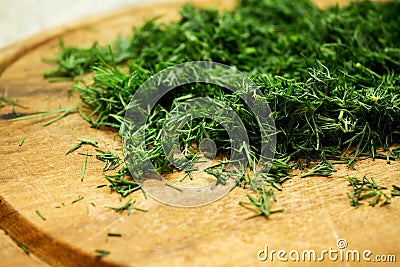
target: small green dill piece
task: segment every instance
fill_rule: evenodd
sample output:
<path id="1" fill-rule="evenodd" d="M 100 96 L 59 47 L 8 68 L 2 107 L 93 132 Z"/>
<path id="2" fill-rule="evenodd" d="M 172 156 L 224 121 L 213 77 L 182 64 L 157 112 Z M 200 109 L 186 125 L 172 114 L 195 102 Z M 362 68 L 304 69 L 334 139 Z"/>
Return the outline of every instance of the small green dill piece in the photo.
<path id="1" fill-rule="evenodd" d="M 113 207 L 107 206 L 106 208 L 114 210 L 116 212 L 121 213 L 125 210 L 128 210 L 131 206 L 132 208 L 133 204 L 137 201 L 131 199 L 129 200 L 122 205 L 118 207 Z"/>
<path id="2" fill-rule="evenodd" d="M 146 197 L 145 191 L 143 189 L 141 184 L 137 182 L 130 179 L 130 173 L 126 165 L 125 165 L 120 169 L 119 169 L 117 173 L 112 175 L 105 174 L 105 178 L 110 184 L 111 191 L 114 191 L 120 194 L 121 197 L 125 197 L 132 193 L 136 191 L 141 190 L 145 196 Z"/>
<path id="3" fill-rule="evenodd" d="M 167 182 L 166 184 L 165 182 L 165 186 L 167 186 L 174 189 L 182 192 L 183 190 L 180 188 L 171 183 Z"/>
<path id="4" fill-rule="evenodd" d="M 97 141 L 82 139 L 79 138 L 78 141 L 79 143 L 74 146 L 66 152 L 66 156 L 67 155 L 78 149 L 84 144 L 92 145 L 93 146 L 97 148 L 98 147 L 98 143 Z M 89 157 L 89 154 L 88 155 Z"/>
<path id="5" fill-rule="evenodd" d="M 107 233 L 107 236 L 110 237 L 122 237 L 122 234 L 118 233 L 114 233 L 111 232 Z"/>
<path id="6" fill-rule="evenodd" d="M 80 148 L 82 145 L 80 142 L 79 144 L 78 144 L 74 146 L 66 152 L 66 156 L 67 155 Z"/>
<path id="7" fill-rule="evenodd" d="M 314 167 L 309 171 L 301 175 L 301 178 L 304 178 L 310 176 L 322 176 L 326 177 L 331 176 L 333 172 L 336 172 L 336 169 L 334 168 L 330 162 L 326 161 L 322 160 L 324 161 L 321 161 Z"/>
<path id="8" fill-rule="evenodd" d="M 86 153 L 80 152 L 77 153 L 80 155 L 86 156 Z M 88 157 L 92 157 L 94 155 L 90 154 L 87 154 Z"/>
<path id="9" fill-rule="evenodd" d="M 36 214 L 43 220 L 45 221 L 46 219 L 46 217 L 38 210 L 36 210 Z"/>
<path id="10" fill-rule="evenodd" d="M 368 201 L 369 205 L 373 207 L 377 204 L 383 199 L 381 206 L 386 205 L 391 203 L 391 197 L 384 192 L 387 188 L 383 186 L 377 184 L 374 178 L 367 178 L 365 175 L 362 180 L 354 177 L 346 177 L 346 179 L 352 188 L 351 192 L 347 194 L 350 199 L 350 205 L 356 208 L 363 204 L 362 200 L 371 199 Z"/>
<path id="11" fill-rule="evenodd" d="M 71 204 L 73 204 L 80 201 L 84 199 L 84 197 L 80 195 L 76 198 L 76 199 L 71 202 Z"/>
<path id="12" fill-rule="evenodd" d="M 19 144 L 20 148 L 23 144 L 25 140 L 25 136 L 26 135 L 22 136 L 21 140 L 20 140 Z"/>
<path id="13" fill-rule="evenodd" d="M 250 201 L 251 202 L 239 202 L 239 204 L 247 208 L 254 209 L 259 212 L 258 213 L 248 218 L 249 219 L 260 216 L 263 216 L 267 218 L 272 214 L 281 212 L 285 211 L 283 209 L 273 210 L 270 209 L 271 204 L 271 200 L 272 201 L 276 202 L 276 198 L 273 189 L 269 189 L 267 190 L 265 185 L 261 184 L 260 186 L 256 188 L 255 192 L 258 198 L 254 197 L 250 194 L 247 194 L 247 196 Z"/>
<path id="14" fill-rule="evenodd" d="M 103 169 L 104 171 L 113 170 L 120 166 L 123 162 L 121 158 L 113 153 L 112 152 L 103 150 L 96 148 L 96 151 L 102 154 L 96 155 L 96 159 L 100 160 L 104 162 L 104 166 Z"/>
<path id="15" fill-rule="evenodd" d="M 400 196 L 400 187 L 395 185 L 392 186 L 392 190 L 391 194 L 393 198 L 394 197 Z"/>
<path id="16" fill-rule="evenodd" d="M 132 209 L 143 212 L 148 212 L 148 210 L 140 208 L 134 207 L 132 207 Z M 128 215 L 130 213 L 129 211 Z"/>
<path id="17" fill-rule="evenodd" d="M 98 146 L 98 142 L 96 141 L 84 139 L 79 138 L 78 141 L 82 144 L 88 144 L 93 146 L 97 148 Z"/>
<path id="18" fill-rule="evenodd" d="M 110 251 L 107 250 L 97 249 L 95 251 L 96 254 L 96 258 L 101 258 L 106 256 L 110 254 Z"/>
<path id="19" fill-rule="evenodd" d="M 17 243 L 18 247 L 20 247 L 23 251 L 24 252 L 28 255 L 30 255 L 30 251 L 25 245 L 20 242 Z"/>
<path id="20" fill-rule="evenodd" d="M 81 181 L 83 181 L 85 176 L 87 162 L 88 154 L 88 150 L 86 150 L 86 152 L 84 156 L 84 159 L 81 172 Z"/>
<path id="21" fill-rule="evenodd" d="M 77 109 L 77 107 L 75 106 L 73 107 L 63 108 L 55 110 L 46 111 L 37 113 L 35 114 L 23 116 L 11 119 L 8 121 L 19 121 L 37 118 L 43 117 L 59 113 L 62 113 L 55 118 L 43 124 L 45 125 L 42 126 L 47 126 L 57 121 L 71 113 L 75 112 Z"/>

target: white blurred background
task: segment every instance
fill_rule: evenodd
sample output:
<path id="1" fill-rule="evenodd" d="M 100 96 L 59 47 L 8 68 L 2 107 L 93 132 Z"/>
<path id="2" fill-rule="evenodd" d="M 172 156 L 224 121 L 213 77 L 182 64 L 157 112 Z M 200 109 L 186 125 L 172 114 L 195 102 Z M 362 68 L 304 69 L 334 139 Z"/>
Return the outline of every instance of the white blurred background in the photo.
<path id="1" fill-rule="evenodd" d="M 49 28 L 68 23 L 88 15 L 115 9 L 120 7 L 137 3 L 151 2 L 156 0 L 67 0 L 15 0 L 11 1 L 5 0 L 0 0 L 0 49 L 17 41 L 28 37 Z"/>

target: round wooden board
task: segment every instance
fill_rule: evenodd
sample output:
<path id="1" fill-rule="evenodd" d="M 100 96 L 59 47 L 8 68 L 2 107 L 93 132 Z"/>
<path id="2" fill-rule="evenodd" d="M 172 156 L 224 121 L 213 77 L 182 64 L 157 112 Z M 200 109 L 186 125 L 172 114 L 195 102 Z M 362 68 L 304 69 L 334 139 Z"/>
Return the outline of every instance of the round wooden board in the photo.
<path id="1" fill-rule="evenodd" d="M 384 161 L 365 160 L 358 163 L 354 171 L 341 166 L 331 178 L 315 177 L 302 179 L 296 176 L 284 184 L 284 190 L 277 194 L 278 200 L 273 207 L 286 209 L 283 213 L 275 214 L 268 219 L 260 217 L 246 220 L 253 212 L 238 205 L 238 201 L 246 201 L 246 191 L 238 187 L 221 200 L 206 206 L 194 208 L 180 208 L 168 206 L 151 199 L 146 200 L 140 191 L 121 201 L 116 193 L 111 193 L 108 187 L 97 188 L 98 185 L 107 184 L 102 173 L 102 163 L 89 156 L 84 182 L 80 180 L 83 157 L 76 153 L 66 156 L 65 152 L 80 138 L 98 140 L 100 148 L 114 151 L 122 144 L 115 131 L 95 130 L 75 113 L 47 127 L 43 127 L 44 118 L 10 123 L 7 119 L 12 110 L 7 106 L 0 109 L 1 166 L 0 171 L 0 230 L 0 266 L 143 266 L 248 266 L 265 265 L 284 266 L 288 264 L 277 260 L 260 262 L 256 254 L 267 245 L 269 249 L 290 251 L 313 249 L 319 252 L 328 248 L 337 249 L 336 241 L 340 238 L 347 239 L 349 249 L 362 251 L 369 249 L 376 255 L 380 254 L 400 256 L 399 228 L 400 222 L 400 199 L 394 199 L 390 205 L 379 207 L 364 205 L 357 209 L 350 206 L 347 194 L 349 188 L 343 177 L 351 175 L 361 178 L 365 175 L 376 177 L 377 182 L 389 187 L 393 184 L 399 184 L 400 166 L 398 161 L 388 164 Z M 46 57 L 53 57 L 58 51 L 58 37 L 62 36 L 67 45 L 90 45 L 95 39 L 104 44 L 116 38 L 117 34 L 129 35 L 131 28 L 156 15 L 163 15 L 163 20 L 177 19 L 176 9 L 183 2 L 173 1 L 168 3 L 137 6 L 107 14 L 88 18 L 75 24 L 55 29 L 16 44 L 0 52 L 0 71 L 4 70 L 0 78 L 0 93 L 18 99 L 18 103 L 27 109 L 17 108 L 17 112 L 30 113 L 77 105 L 79 101 L 77 94 L 68 98 L 69 83 L 49 83 L 42 77 L 42 73 L 52 68 L 41 60 Z M 105 206 L 118 206 L 130 198 L 136 199 L 136 206 L 149 211 L 117 214 Z M 233 1 L 195 1 L 199 5 L 212 5 L 224 8 L 233 6 Z M 351 266 L 359 264 L 326 259 L 323 264 L 334 266 Z M 95 257 L 95 249 L 109 250 L 111 254 L 99 260 Z M 17 247 L 17 242 L 25 245 L 31 252 L 30 258 Z M 121 232 L 122 237 L 105 237 L 108 232 Z M 36 213 L 37 209 L 47 218 L 43 221 Z M 24 145 L 18 145 L 22 136 L 26 136 Z M 72 203 L 78 196 L 84 196 L 83 200 Z M 329 1 L 318 1 L 325 4 Z M 89 146 L 89 152 L 94 152 Z"/>

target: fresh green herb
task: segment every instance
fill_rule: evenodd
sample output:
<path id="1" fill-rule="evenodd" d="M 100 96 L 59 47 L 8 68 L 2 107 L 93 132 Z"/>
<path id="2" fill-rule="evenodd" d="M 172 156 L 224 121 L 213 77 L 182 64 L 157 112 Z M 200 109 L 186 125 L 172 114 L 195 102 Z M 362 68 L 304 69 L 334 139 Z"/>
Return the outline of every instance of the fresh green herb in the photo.
<path id="1" fill-rule="evenodd" d="M 395 185 L 393 185 L 392 191 L 391 193 L 392 197 L 399 196 L 400 196 L 400 187 Z"/>
<path id="2" fill-rule="evenodd" d="M 20 140 L 19 144 L 20 148 L 23 144 L 25 140 L 25 136 L 26 135 L 22 136 L 21 140 Z"/>
<path id="3" fill-rule="evenodd" d="M 82 144 L 88 144 L 93 146 L 97 148 L 98 146 L 98 142 L 96 141 L 84 139 L 80 139 L 79 137 L 78 141 Z"/>
<path id="4" fill-rule="evenodd" d="M 101 258 L 110 254 L 110 251 L 106 250 L 96 249 L 95 252 L 96 254 L 96 258 Z"/>
<path id="5" fill-rule="evenodd" d="M 380 205 L 382 206 L 390 203 L 391 198 L 382 191 L 388 188 L 378 185 L 372 177 L 369 180 L 365 175 L 362 180 L 354 177 L 348 177 L 345 179 L 349 182 L 349 186 L 352 186 L 352 191 L 348 196 L 351 200 L 350 202 L 351 206 L 358 208 L 360 204 L 362 204 L 361 200 L 373 198 L 368 202 L 370 206 L 375 206 L 380 201 L 381 197 L 384 198 L 384 202 Z"/>
<path id="6" fill-rule="evenodd" d="M 88 150 L 86 150 L 82 167 L 81 176 L 81 181 L 85 180 L 84 179 L 86 169 L 88 154 Z"/>
<path id="7" fill-rule="evenodd" d="M 37 118 L 51 115 L 59 113 L 62 113 L 55 118 L 43 124 L 45 125 L 43 126 L 47 126 L 61 119 L 71 113 L 76 111 L 77 109 L 77 107 L 75 106 L 73 107 L 63 108 L 55 110 L 47 111 L 34 114 L 30 115 L 23 116 L 11 119 L 8 121 L 19 121 L 24 120 Z"/>
<path id="8" fill-rule="evenodd" d="M 179 180 L 179 182 L 183 182 L 186 178 L 187 177 L 189 176 L 190 180 L 193 180 L 193 177 L 190 171 L 185 171 L 185 175 Z"/>
<path id="9" fill-rule="evenodd" d="M 80 155 L 86 156 L 86 153 L 78 152 L 79 156 Z M 87 154 L 88 157 L 94 156 L 91 154 Z"/>
<path id="10" fill-rule="evenodd" d="M 397 126 L 389 122 L 398 119 L 397 107 L 399 56 L 395 35 L 397 22 L 392 13 L 399 3 L 353 3 L 343 9 L 333 8 L 321 10 L 308 1 L 255 1 L 241 1 L 235 10 L 220 13 L 213 9 L 203 9 L 187 6 L 182 9 L 180 21 L 167 24 L 150 21 L 135 30 L 134 36 L 130 39 L 120 39 L 112 46 L 113 54 L 109 54 L 109 47 L 72 48 L 62 45 L 60 54 L 56 60 L 58 67 L 46 76 L 74 76 L 94 70 L 93 84 L 84 86 L 77 84 L 73 87 L 80 92 L 84 105 L 93 112 L 87 115 L 81 112 L 82 116 L 96 127 L 107 126 L 119 128 L 124 114 L 124 109 L 131 96 L 140 85 L 155 72 L 167 66 L 189 60 L 212 60 L 239 67 L 243 71 L 252 72 L 254 81 L 258 84 L 270 104 L 277 126 L 279 143 L 277 149 L 281 153 L 291 154 L 296 151 L 296 157 L 319 158 L 323 151 L 328 157 L 339 155 L 341 148 L 355 148 L 347 153 L 354 155 L 349 160 L 350 165 L 363 151 L 373 154 L 377 147 L 386 147 L 399 138 Z M 169 111 L 156 107 L 154 118 L 149 124 L 149 141 L 155 140 L 159 131 L 160 119 Z M 217 88 L 209 86 L 197 91 L 201 94 L 217 97 L 226 101 L 235 100 L 229 95 L 223 96 Z M 195 122 L 190 125 L 186 140 L 196 142 L 201 136 L 188 140 L 195 133 L 202 132 L 202 126 Z M 158 167 L 162 172 L 168 169 L 158 147 L 154 146 Z M 115 66 L 115 64 L 128 64 L 130 71 L 127 75 Z M 235 105 L 241 117 L 246 119 L 244 107 Z M 224 136 L 218 133 L 218 129 L 211 125 L 221 143 Z M 250 135 L 256 136 L 256 131 L 249 131 Z M 179 91 L 173 96 L 179 98 Z"/>
<path id="11" fill-rule="evenodd" d="M 15 111 L 15 107 L 25 108 L 25 107 L 18 104 L 16 99 L 11 99 L 5 96 L 6 95 L 1 95 L 3 96 L 0 96 L 0 108 L 1 108 L 7 105 L 12 105 L 12 112 L 13 116 L 18 116 L 18 115 Z"/>
<path id="12" fill-rule="evenodd" d="M 275 210 L 270 210 L 271 201 L 272 199 L 275 203 L 276 202 L 276 198 L 273 189 L 269 189 L 267 190 L 265 185 L 264 184 L 257 188 L 256 188 L 255 192 L 258 197 L 258 198 L 254 197 L 250 194 L 247 194 L 247 196 L 250 201 L 251 202 L 240 202 L 239 204 L 246 207 L 251 206 L 249 207 L 254 207 L 259 213 L 253 216 L 249 217 L 249 219 L 252 218 L 259 216 L 264 216 L 268 218 L 271 214 L 281 212 L 283 212 L 283 209 Z"/>
<path id="13" fill-rule="evenodd" d="M 240 177 L 228 171 L 225 164 L 204 170 L 216 178 L 218 183 L 224 184 L 228 178 L 235 177 L 239 186 L 251 186 L 259 177 L 264 180 L 263 184 L 281 191 L 283 182 L 290 178 L 289 172 L 294 165 L 299 169 L 306 167 L 301 163 L 289 164 L 290 160 L 306 159 L 306 163 L 320 161 L 317 165 L 301 176 L 306 177 L 315 175 L 330 176 L 335 170 L 333 163 L 345 163 L 354 168 L 356 162 L 361 156 L 376 159 L 382 158 L 388 162 L 400 158 L 400 148 L 389 150 L 392 144 L 400 142 L 400 100 L 400 57 L 398 27 L 400 19 L 396 11 L 400 9 L 400 1 L 381 3 L 365 1 L 354 2 L 343 8 L 337 6 L 322 10 L 307 0 L 297 1 L 241 0 L 235 9 L 221 12 L 211 8 L 197 8 L 187 4 L 180 10 L 181 20 L 169 23 L 161 23 L 154 19 L 135 29 L 132 37 L 119 39 L 108 47 L 95 44 L 86 48 L 68 47 L 61 40 L 59 53 L 53 61 L 55 68 L 44 75 L 53 78 L 72 78 L 92 72 L 92 82 L 75 81 L 73 88 L 79 92 L 83 105 L 78 111 L 83 118 L 97 128 L 107 126 L 119 129 L 123 121 L 127 105 L 135 92 L 149 77 L 171 65 L 194 60 L 213 61 L 236 67 L 247 74 L 259 88 L 271 108 L 275 122 L 278 142 L 275 151 L 278 156 L 267 175 L 258 173 L 256 166 L 261 143 L 257 121 L 237 95 L 229 93 L 214 85 L 202 84 L 187 85 L 172 91 L 168 98 L 173 100 L 162 99 L 152 112 L 146 125 L 147 156 L 160 174 L 174 170 L 163 150 L 163 143 L 159 138 L 167 116 L 179 122 L 179 118 L 173 116 L 173 109 L 188 99 L 200 96 L 215 99 L 231 107 L 245 124 L 251 146 L 245 147 L 250 169 L 256 177 L 252 178 L 248 173 Z M 179 146 L 187 160 L 176 166 L 187 173 L 181 180 L 191 176 L 190 171 L 195 165 L 199 142 L 206 137 L 215 141 L 220 156 L 230 152 L 230 138 L 216 120 L 198 118 L 189 122 L 179 132 Z M 123 165 L 116 175 L 105 175 L 113 190 L 125 197 L 142 186 L 126 177 L 130 175 L 124 162 L 111 152 L 99 151 L 98 159 L 104 161 L 105 172 Z M 377 194 L 376 203 L 382 195 L 373 185 L 363 180 L 362 190 L 353 198 L 355 206 L 366 189 Z M 259 200 L 250 202 L 268 211 L 263 205 L 273 197 L 273 191 L 261 191 Z M 139 170 L 132 173 L 134 179 L 141 178 L 144 171 Z M 380 149 L 390 151 L 392 155 L 382 155 L 376 152 Z M 138 149 L 136 155 L 144 152 Z"/>
<path id="14" fill-rule="evenodd" d="M 123 236 L 119 233 L 107 233 L 107 236 L 110 237 L 120 237 Z"/>
<path id="15" fill-rule="evenodd" d="M 46 220 L 46 217 L 38 210 L 36 210 L 36 214 L 43 220 Z"/>
<path id="16" fill-rule="evenodd" d="M 0 95 L 0 108 L 10 104 L 12 104 L 16 102 L 16 100 L 8 98 L 8 97 L 2 95 L 1 97 Z"/>
<path id="17" fill-rule="evenodd" d="M 302 179 L 303 178 L 310 176 L 323 176 L 328 177 L 326 176 L 331 176 L 333 172 L 336 172 L 336 170 L 330 162 L 325 160 L 322 160 L 314 167 L 309 171 L 301 175 Z"/>
<path id="18" fill-rule="evenodd" d="M 132 208 L 133 204 L 137 201 L 130 199 L 121 206 L 119 207 L 105 207 L 111 209 L 117 212 L 122 213 L 124 210 L 128 210 L 131 206 Z"/>
<path id="19" fill-rule="evenodd" d="M 84 144 L 92 145 L 93 146 L 97 148 L 98 147 L 98 143 L 97 141 L 82 139 L 78 139 L 78 141 L 79 143 L 74 146 L 66 152 L 66 156 L 67 155 L 78 149 Z"/>
<path id="20" fill-rule="evenodd" d="M 80 195 L 76 198 L 78 199 L 73 200 L 71 203 L 73 204 L 84 199 L 84 197 Z"/>
<path id="21" fill-rule="evenodd" d="M 102 153 L 97 155 L 96 154 L 96 159 L 100 160 L 104 162 L 104 166 L 103 169 L 104 171 L 113 170 L 120 166 L 123 162 L 119 156 L 114 154 L 113 153 L 109 151 L 105 151 L 100 149 L 96 149 L 96 151 Z"/>
<path id="22" fill-rule="evenodd" d="M 66 205 L 62 202 L 61 205 L 58 205 L 54 207 L 56 208 L 60 208 Z"/>
<path id="23" fill-rule="evenodd" d="M 66 156 L 67 155 L 80 148 L 82 145 L 80 142 L 79 144 L 78 144 L 74 146 L 66 152 Z"/>
<path id="24" fill-rule="evenodd" d="M 24 245 L 20 242 L 17 243 L 18 247 L 19 247 L 28 255 L 30 255 L 30 250 Z"/>
<path id="25" fill-rule="evenodd" d="M 169 183 L 165 183 L 165 186 L 167 186 L 179 191 L 182 191 L 182 189 L 178 187 L 173 184 Z"/>
<path id="26" fill-rule="evenodd" d="M 125 210 L 129 211 L 128 212 L 128 215 L 130 215 L 132 210 L 133 209 L 144 212 L 147 212 L 147 210 L 146 210 L 132 206 L 134 205 L 136 201 L 131 199 L 124 203 L 122 206 L 118 207 L 105 207 L 111 209 L 119 213 L 121 213 Z"/>
<path id="27" fill-rule="evenodd" d="M 126 166 L 125 166 L 119 170 L 116 174 L 110 175 L 105 174 L 105 178 L 109 181 L 111 190 L 116 192 L 118 193 L 123 197 L 125 197 L 134 192 L 141 189 L 144 194 L 146 193 L 144 192 L 141 184 L 135 181 L 131 180 L 130 176 L 130 172 Z"/>

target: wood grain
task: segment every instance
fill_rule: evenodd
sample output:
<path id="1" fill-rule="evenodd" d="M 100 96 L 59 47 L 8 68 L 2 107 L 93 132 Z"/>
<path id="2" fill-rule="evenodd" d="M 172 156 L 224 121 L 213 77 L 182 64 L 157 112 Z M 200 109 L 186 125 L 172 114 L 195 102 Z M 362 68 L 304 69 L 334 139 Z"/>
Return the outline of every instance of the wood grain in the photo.
<path id="1" fill-rule="evenodd" d="M 137 201 L 137 206 L 150 211 L 146 213 L 135 211 L 131 215 L 115 213 L 104 207 L 121 205 L 118 195 L 110 192 L 107 187 L 96 188 L 106 183 L 102 173 L 102 163 L 89 157 L 85 179 L 81 183 L 80 176 L 83 157 L 75 153 L 65 156 L 65 152 L 80 138 L 99 140 L 100 148 L 114 151 L 122 145 L 120 139 L 114 131 L 93 129 L 77 114 L 73 114 L 47 127 L 42 126 L 44 119 L 16 122 L 12 123 L 6 120 L 11 112 L 11 107 L 0 108 L 0 155 L 1 159 L 0 178 L 0 227 L 8 236 L 0 232 L 0 266 L 129 266 L 255 266 L 260 265 L 287 266 L 281 262 L 260 262 L 257 258 L 257 252 L 268 245 L 270 249 L 300 250 L 309 249 L 322 250 L 336 247 L 336 240 L 344 237 L 347 241 L 350 249 L 371 250 L 376 254 L 393 254 L 400 258 L 399 234 L 400 216 L 400 200 L 394 199 L 391 205 L 373 208 L 365 205 L 356 210 L 350 206 L 346 193 L 349 189 L 343 179 L 346 175 L 363 176 L 374 176 L 378 182 L 389 187 L 393 184 L 399 184 L 400 166 L 398 161 L 389 165 L 384 161 L 365 160 L 358 163 L 356 170 L 350 170 L 343 166 L 331 178 L 315 177 L 302 179 L 297 176 L 284 184 L 284 189 L 279 195 L 275 208 L 284 208 L 285 212 L 272 215 L 270 219 L 260 218 L 245 220 L 254 213 L 238 205 L 238 201 L 246 201 L 246 190 L 236 189 L 221 200 L 206 206 L 195 208 L 178 208 L 165 205 L 151 199 L 146 200 L 140 192 L 130 196 Z M 78 96 L 67 97 L 71 83 L 49 83 L 40 75 L 52 67 L 42 62 L 42 57 L 53 57 L 57 51 L 58 37 L 62 36 L 67 45 L 89 45 L 95 40 L 105 44 L 119 34 L 128 35 L 132 27 L 155 15 L 162 14 L 164 20 L 177 19 L 176 9 L 183 2 L 173 1 L 168 3 L 137 6 L 89 18 L 79 22 L 49 31 L 14 45 L 0 52 L 0 93 L 16 99 L 27 109 L 17 108 L 17 112 L 28 113 L 77 105 L 79 101 Z M 234 1 L 196 1 L 200 5 L 217 5 L 223 8 L 232 7 Z M 323 263 L 332 266 L 342 266 L 365 265 L 361 263 L 331 262 L 327 260 Z M 95 258 L 95 249 L 110 250 L 111 254 L 101 259 Z M 27 256 L 16 245 L 19 241 L 31 250 L 32 257 Z M 123 237 L 105 237 L 108 232 L 120 232 Z M 22 146 L 18 146 L 20 139 L 24 134 L 27 138 Z M 46 217 L 45 222 L 36 213 L 39 209 Z M 71 204 L 80 194 L 84 200 Z"/>

